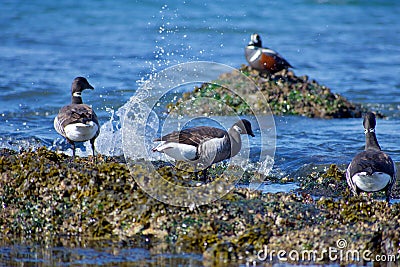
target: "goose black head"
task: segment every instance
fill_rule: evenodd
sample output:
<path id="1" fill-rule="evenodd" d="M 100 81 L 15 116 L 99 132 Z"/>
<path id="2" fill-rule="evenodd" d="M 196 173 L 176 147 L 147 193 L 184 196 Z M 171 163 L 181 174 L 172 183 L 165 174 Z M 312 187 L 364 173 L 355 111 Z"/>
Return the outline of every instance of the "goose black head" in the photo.
<path id="1" fill-rule="evenodd" d="M 250 121 L 249 121 L 245 119 L 242 119 L 240 120 L 234 124 L 234 126 L 238 126 L 240 130 L 240 134 L 247 134 L 253 137 L 255 137 L 254 133 L 253 133 Z"/>
<path id="2" fill-rule="evenodd" d="M 78 93 L 80 95 L 81 92 L 86 89 L 92 89 L 93 91 L 94 87 L 91 85 L 90 85 L 86 78 L 82 77 L 76 77 L 73 81 L 72 83 L 71 90 L 72 95 L 74 95 L 74 93 Z"/>

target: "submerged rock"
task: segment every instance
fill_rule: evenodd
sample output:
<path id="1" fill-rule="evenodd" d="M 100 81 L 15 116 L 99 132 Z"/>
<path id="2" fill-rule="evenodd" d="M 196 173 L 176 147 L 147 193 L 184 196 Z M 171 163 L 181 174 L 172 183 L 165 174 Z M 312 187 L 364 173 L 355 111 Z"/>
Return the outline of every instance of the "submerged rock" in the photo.
<path id="1" fill-rule="evenodd" d="M 296 193 L 263 194 L 259 191 L 242 188 L 235 189 L 218 201 L 191 209 L 167 205 L 148 196 L 137 184 L 135 178 L 152 179 L 151 174 L 144 172 L 139 165 L 130 172 L 125 164 L 114 159 L 97 156 L 95 164 L 91 158 L 78 158 L 72 164 L 69 157 L 40 147 L 37 151 L 3 151 L 0 155 L 0 238 L 39 239 L 58 236 L 79 236 L 91 239 L 116 239 L 124 243 L 146 237 L 146 246 L 173 252 L 203 252 L 205 265 L 216 265 L 251 262 L 269 263 L 278 259 L 276 254 L 267 254 L 272 251 L 322 251 L 331 247 L 338 249 L 338 239 L 347 241 L 346 249 L 369 250 L 373 254 L 395 255 L 399 261 L 400 235 L 400 203 L 388 205 L 383 201 L 366 196 L 352 197 L 343 185 L 342 171 L 334 165 L 326 170 L 309 174 L 301 183 L 303 189 Z M 160 173 L 170 181 L 175 181 L 181 172 L 172 172 L 162 165 Z M 317 254 L 318 258 L 311 258 L 310 262 L 323 263 L 331 261 L 326 255 Z M 336 261 L 345 264 L 356 260 L 344 258 Z M 297 258 L 291 258 L 287 254 L 286 261 L 295 262 Z M 327 194 L 326 187 L 337 194 Z M 316 200 L 311 194 L 324 196 Z M 395 196 L 400 197 L 397 190 Z"/>
<path id="2" fill-rule="evenodd" d="M 261 114 L 271 112 L 275 115 L 301 115 L 310 117 L 325 118 L 359 118 L 365 110 L 360 104 L 354 104 L 338 94 L 334 93 L 327 87 L 318 83 L 314 80 L 311 80 L 306 76 L 297 77 L 293 71 L 284 70 L 274 74 L 262 73 L 247 66 L 243 65 L 239 70 L 223 74 L 215 80 L 197 87 L 191 92 L 184 93 L 180 99 L 175 103 L 168 105 L 168 110 L 179 114 L 202 115 L 230 115 L 234 113 L 239 115 L 250 114 Z M 249 87 L 249 80 L 245 81 L 247 76 L 251 81 Z M 216 101 L 210 101 L 211 98 Z"/>

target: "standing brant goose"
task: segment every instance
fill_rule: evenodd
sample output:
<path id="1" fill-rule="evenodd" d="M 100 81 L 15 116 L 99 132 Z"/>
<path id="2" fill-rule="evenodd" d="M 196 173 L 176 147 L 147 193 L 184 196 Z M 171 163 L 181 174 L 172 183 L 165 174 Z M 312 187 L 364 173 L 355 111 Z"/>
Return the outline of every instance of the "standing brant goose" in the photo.
<path id="1" fill-rule="evenodd" d="M 253 137 L 255 136 L 252 130 L 250 121 L 243 119 L 238 121 L 227 131 L 218 128 L 206 126 L 202 126 L 190 128 L 179 131 L 175 131 L 160 138 L 155 139 L 154 142 L 162 142 L 151 151 L 163 153 L 177 160 L 188 162 L 194 164 L 200 164 L 205 167 L 203 174 L 203 179 L 206 183 L 208 168 L 213 164 L 230 158 L 238 154 L 241 149 L 242 144 L 240 134 L 247 134 Z"/>
<path id="2" fill-rule="evenodd" d="M 65 138 L 71 144 L 73 151 L 73 160 L 75 157 L 75 142 L 84 142 L 90 140 L 93 152 L 93 158 L 95 154 L 95 149 L 94 142 L 100 132 L 100 127 L 97 116 L 91 107 L 85 104 L 83 104 L 81 94 L 84 89 L 94 89 L 94 87 L 90 85 L 86 78 L 82 77 L 78 77 L 73 80 L 71 88 L 72 99 L 71 100 L 71 104 L 61 108 L 54 120 L 54 127 L 57 132 Z"/>
<path id="3" fill-rule="evenodd" d="M 255 33 L 251 35 L 251 39 L 249 43 L 245 49 L 245 55 L 246 59 L 252 68 L 261 71 L 266 71 L 272 74 L 287 68 L 292 67 L 280 54 L 273 50 L 268 48 L 263 48 L 261 38 L 259 34 Z"/>
<path id="4" fill-rule="evenodd" d="M 389 202 L 391 191 L 396 179 L 396 167 L 390 156 L 382 151 L 378 143 L 375 133 L 376 120 L 374 113 L 369 112 L 365 114 L 363 124 L 365 131 L 365 151 L 357 154 L 349 165 L 346 172 L 346 180 L 352 192 L 356 195 L 361 192 L 370 192 L 385 191 L 386 197 L 386 201 Z"/>

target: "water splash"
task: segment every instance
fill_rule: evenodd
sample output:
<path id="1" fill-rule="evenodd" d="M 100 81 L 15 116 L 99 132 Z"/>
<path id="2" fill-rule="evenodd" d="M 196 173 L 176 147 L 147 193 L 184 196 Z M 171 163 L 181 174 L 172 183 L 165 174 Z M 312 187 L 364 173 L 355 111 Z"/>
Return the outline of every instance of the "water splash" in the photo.
<path id="1" fill-rule="evenodd" d="M 110 108 L 105 109 L 111 114 L 110 119 L 101 126 L 101 132 L 95 142 L 96 148 L 99 153 L 108 156 L 119 156 L 123 155 L 122 140 L 122 128 L 124 124 L 124 118 L 128 118 L 129 121 L 136 120 L 137 123 L 146 123 L 146 128 L 145 135 L 149 136 L 155 132 L 158 127 L 158 119 L 156 114 L 152 111 L 147 110 L 147 108 L 142 102 L 150 97 L 149 89 L 151 89 L 151 85 L 147 84 L 157 75 L 156 73 L 161 67 L 165 67 L 173 63 L 179 63 L 179 58 L 185 58 L 189 50 L 191 50 L 191 46 L 184 43 L 176 44 L 171 43 L 169 40 L 179 38 L 182 40 L 189 36 L 174 22 L 178 15 L 177 9 L 172 9 L 166 4 L 160 7 L 158 17 L 154 17 L 156 22 L 154 26 L 158 33 L 155 43 L 154 56 L 154 61 L 147 61 L 151 69 L 151 73 L 136 82 L 138 89 L 135 95 L 126 103 L 116 111 Z M 126 132 L 132 137 L 132 143 L 138 142 L 138 138 L 135 138 L 138 134 L 143 135 L 143 133 L 139 133 L 134 128 Z M 133 152 L 136 153 L 135 158 L 144 155 L 143 150 L 150 150 L 148 146 L 144 147 L 138 146 L 142 148 Z M 150 114 L 147 123 L 143 118 L 139 118 L 140 114 Z M 135 114 L 126 114 L 127 110 L 131 110 L 135 110 Z M 153 156 L 157 159 L 161 158 L 158 154 Z M 91 150 L 90 145 L 86 145 L 87 150 Z"/>
<path id="2" fill-rule="evenodd" d="M 123 106 L 122 127 L 122 145 L 124 156 L 130 170 L 134 172 L 139 165 L 149 177 L 136 177 L 136 181 L 142 189 L 150 195 L 159 200 L 173 205 L 182 206 L 202 205 L 213 201 L 221 197 L 233 189 L 236 183 L 242 176 L 245 170 L 263 172 L 259 175 L 252 177 L 252 183 L 260 183 L 272 168 L 275 149 L 275 126 L 271 111 L 261 114 L 254 114 L 245 118 L 250 120 L 255 130 L 259 133 L 256 137 L 256 143 L 250 145 L 252 141 L 246 136 L 242 137 L 242 148 L 240 153 L 230 159 L 227 167 L 224 171 L 224 175 L 227 179 L 221 179 L 196 187 L 184 187 L 170 183 L 159 174 L 156 167 L 152 162 L 157 154 L 151 151 L 154 144 L 151 140 L 158 136 L 158 131 L 167 133 L 193 121 L 193 117 L 184 115 L 176 116 L 169 114 L 163 116 L 160 107 L 167 104 L 169 94 L 178 88 L 182 88 L 195 83 L 201 83 L 215 81 L 221 74 L 236 71 L 246 84 L 247 88 L 257 89 L 253 81 L 236 70 L 229 66 L 213 62 L 198 61 L 176 65 L 165 69 L 151 76 L 151 79 L 142 82 L 141 86 L 133 97 Z M 226 129 L 232 126 L 240 117 L 232 111 L 231 116 L 205 116 L 209 119 L 214 121 Z M 202 100 L 206 100 L 205 105 L 211 101 L 217 101 L 212 97 L 204 96 Z M 232 109 L 228 104 L 220 102 L 227 109 Z M 251 164 L 253 158 L 261 163 Z M 248 95 L 240 96 L 245 102 Z M 200 114 L 197 118 L 201 119 L 205 117 Z M 251 149 L 254 144 L 258 149 Z M 229 89 L 236 93 L 234 87 Z M 180 115 L 178 111 L 175 115 Z"/>
<path id="3" fill-rule="evenodd" d="M 0 137 L 0 148 L 2 148 L 17 151 L 32 149 L 35 150 L 40 147 L 43 146 L 43 143 L 46 143 L 45 140 L 42 140 L 35 137 L 21 138 L 17 138 L 13 136 L 8 136 L 10 137 Z"/>
<path id="4" fill-rule="evenodd" d="M 189 55 L 192 50 L 192 45 L 188 44 L 188 30 L 185 25 L 180 24 L 181 19 L 179 18 L 180 14 L 178 8 L 174 8 L 165 4 L 161 6 L 157 15 L 153 16 L 153 22 L 149 22 L 148 25 L 153 27 L 157 34 L 154 42 L 155 48 L 153 52 L 154 61 L 145 61 L 151 67 L 151 73 L 155 73 L 161 69 L 172 65 L 181 63 L 181 59 L 190 60 L 197 60 L 196 57 Z M 171 42 L 171 40 L 184 40 L 181 42 Z"/>
<path id="5" fill-rule="evenodd" d="M 125 104 L 116 111 L 111 108 L 106 108 L 106 111 L 111 113 L 110 120 L 103 124 L 100 130 L 100 134 L 95 142 L 96 150 L 100 153 L 106 156 L 123 156 L 122 137 L 122 128 L 124 124 L 124 119 L 128 117 L 128 120 L 137 119 L 138 123 L 142 123 L 146 125 L 144 114 L 146 114 L 147 107 L 143 102 L 149 95 L 147 89 L 142 86 Z M 154 133 L 158 128 L 147 122 L 146 131 L 149 134 Z M 137 140 L 136 135 L 144 133 L 139 133 L 132 130 L 131 134 L 132 138 L 132 144 L 136 144 Z M 138 155 L 143 155 L 143 151 L 137 150 Z M 130 112 L 132 109 L 136 111 L 135 113 Z M 157 117 L 154 114 L 151 118 Z M 90 150 L 90 143 L 87 148 Z"/>
<path id="6" fill-rule="evenodd" d="M 110 120 L 105 123 L 101 126 L 100 133 L 98 137 L 95 142 L 96 150 L 101 154 L 107 156 L 118 156 L 122 155 L 122 148 L 121 125 L 121 121 L 114 116 L 120 117 L 123 110 L 119 109 L 116 113 L 112 108 L 106 108 L 107 112 L 111 113 Z"/>

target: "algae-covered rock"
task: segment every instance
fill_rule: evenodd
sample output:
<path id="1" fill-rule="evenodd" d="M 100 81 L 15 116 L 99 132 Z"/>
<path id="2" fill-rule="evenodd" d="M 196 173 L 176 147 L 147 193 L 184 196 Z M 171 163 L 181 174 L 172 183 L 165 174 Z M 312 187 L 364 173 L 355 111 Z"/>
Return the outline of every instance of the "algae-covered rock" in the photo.
<path id="1" fill-rule="evenodd" d="M 298 77 L 291 71 L 284 70 L 275 74 L 261 73 L 247 66 L 243 65 L 240 70 L 222 74 L 215 80 L 197 87 L 191 92 L 184 93 L 176 103 L 172 103 L 168 105 L 169 112 L 180 114 L 201 115 L 262 114 L 271 112 L 275 115 L 301 115 L 310 117 L 327 118 L 359 118 L 365 110 L 358 104 L 354 104 L 338 94 L 334 93 L 327 87 L 305 76 Z"/>
<path id="2" fill-rule="evenodd" d="M 129 171 L 125 164 L 114 159 L 97 156 L 95 161 L 90 157 L 86 159 L 77 157 L 71 164 L 69 157 L 40 147 L 35 151 L 3 151 L 0 155 L 0 238 L 36 239 L 51 238 L 58 236 L 76 236 L 92 240 L 111 239 L 125 243 L 144 238 L 147 246 L 173 252 L 194 252 L 203 253 L 205 262 L 210 265 L 232 265 L 246 262 L 265 263 L 277 260 L 276 256 L 260 258 L 266 248 L 270 251 L 313 250 L 321 251 L 330 247 L 337 248 L 338 239 L 346 240 L 349 249 L 369 250 L 374 254 L 395 255 L 399 261 L 400 236 L 398 230 L 400 226 L 400 203 L 388 205 L 383 201 L 366 196 L 353 197 L 338 187 L 343 182 L 342 171 L 334 165 L 307 178 L 302 184 L 311 190 L 334 185 L 339 193 L 333 198 L 325 196 L 315 200 L 306 190 L 295 193 L 263 194 L 259 191 L 242 188 L 236 188 L 222 198 L 210 204 L 191 208 L 178 207 L 165 204 L 148 196 L 137 184 L 135 178 L 141 177 L 152 179 L 152 175 L 138 166 Z M 173 172 L 160 165 L 162 175 L 176 175 L 181 172 Z M 330 258 L 322 257 L 316 263 L 330 262 Z M 353 259 L 342 259 L 341 264 L 353 262 Z M 321 178 L 321 183 L 310 183 Z M 286 258 L 290 263 L 297 260 Z M 173 176 L 169 181 L 177 181 Z"/>
<path id="3" fill-rule="evenodd" d="M 335 197 L 348 197 L 352 194 L 347 184 L 345 174 L 347 166 L 338 166 L 334 164 L 326 166 L 321 165 L 317 167 L 310 166 L 305 170 L 301 171 L 302 175 L 297 179 L 300 185 L 300 189 L 297 190 L 298 192 L 310 194 L 314 196 Z M 391 196 L 396 199 L 400 198 L 400 181 L 398 178 L 392 190 Z M 384 191 L 381 192 L 371 193 L 369 194 L 371 198 L 384 198 Z"/>

